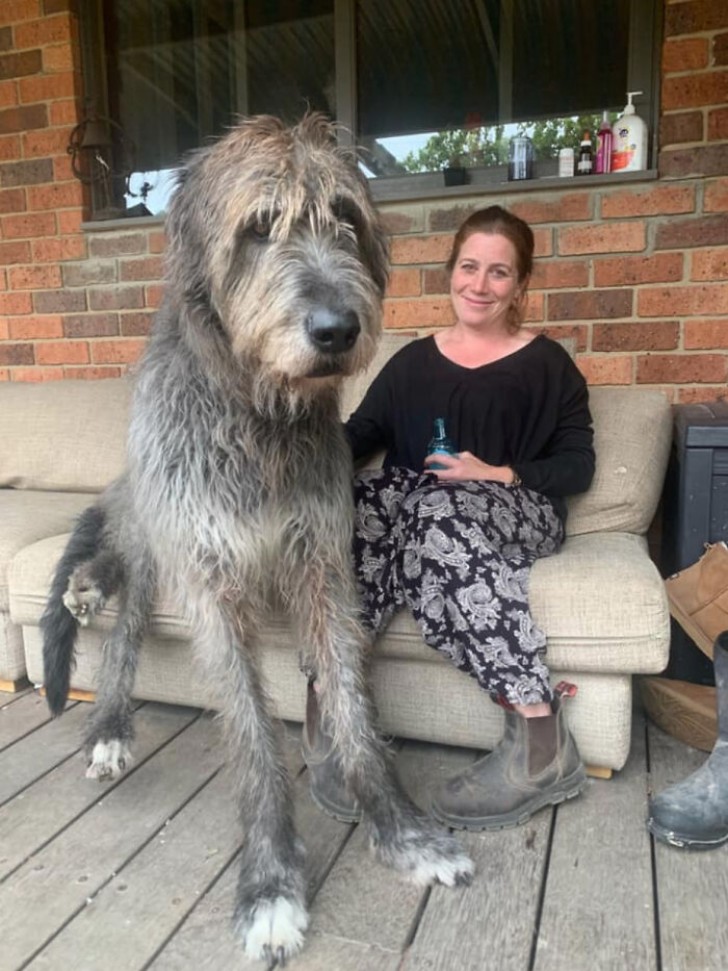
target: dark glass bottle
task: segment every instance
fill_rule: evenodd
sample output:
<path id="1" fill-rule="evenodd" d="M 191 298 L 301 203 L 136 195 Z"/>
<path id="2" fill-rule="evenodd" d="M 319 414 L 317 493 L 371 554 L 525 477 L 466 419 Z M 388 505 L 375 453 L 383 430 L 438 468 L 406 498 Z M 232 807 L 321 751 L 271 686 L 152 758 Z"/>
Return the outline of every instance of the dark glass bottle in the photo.
<path id="1" fill-rule="evenodd" d="M 428 445 L 427 454 L 449 454 L 454 455 L 458 453 L 453 443 L 447 435 L 444 418 L 439 417 L 434 420 L 433 435 Z M 436 463 L 432 463 L 427 466 L 428 469 L 441 469 L 446 467 L 441 464 Z"/>
<path id="2" fill-rule="evenodd" d="M 576 172 L 577 175 L 588 175 L 593 173 L 594 164 L 592 143 L 589 131 L 585 131 L 581 142 L 577 161 Z"/>

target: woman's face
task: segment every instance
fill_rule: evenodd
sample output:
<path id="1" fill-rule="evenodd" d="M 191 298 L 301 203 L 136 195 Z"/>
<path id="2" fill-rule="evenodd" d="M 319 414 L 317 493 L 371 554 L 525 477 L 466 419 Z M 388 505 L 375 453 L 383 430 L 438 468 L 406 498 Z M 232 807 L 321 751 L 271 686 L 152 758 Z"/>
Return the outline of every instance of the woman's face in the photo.
<path id="1" fill-rule="evenodd" d="M 450 294 L 457 321 L 470 327 L 508 330 L 508 309 L 520 297 L 522 286 L 518 279 L 518 262 L 515 247 L 506 237 L 498 234 L 473 233 L 463 242 L 452 272 L 450 283 Z"/>

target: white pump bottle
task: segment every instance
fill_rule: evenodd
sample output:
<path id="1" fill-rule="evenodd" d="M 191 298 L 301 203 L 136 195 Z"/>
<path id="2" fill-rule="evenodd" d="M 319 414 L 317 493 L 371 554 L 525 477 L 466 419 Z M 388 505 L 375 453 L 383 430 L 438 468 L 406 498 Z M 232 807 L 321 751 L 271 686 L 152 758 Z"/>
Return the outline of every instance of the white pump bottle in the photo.
<path id="1" fill-rule="evenodd" d="M 647 127 L 645 123 L 635 112 L 635 108 L 632 102 L 633 97 L 643 93 L 639 92 L 627 92 L 628 102 L 624 109 L 623 113 L 615 122 L 612 129 L 613 136 L 612 155 L 612 171 L 636 171 L 646 169 L 647 165 L 647 146 L 648 142 Z"/>

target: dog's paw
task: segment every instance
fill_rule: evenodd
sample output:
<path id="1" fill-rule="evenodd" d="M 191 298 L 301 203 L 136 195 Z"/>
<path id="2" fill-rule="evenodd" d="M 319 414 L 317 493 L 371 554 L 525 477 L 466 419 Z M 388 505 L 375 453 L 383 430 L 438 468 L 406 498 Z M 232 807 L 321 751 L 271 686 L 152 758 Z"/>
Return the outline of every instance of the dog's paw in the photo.
<path id="1" fill-rule="evenodd" d="M 303 947 L 305 931 L 308 925 L 308 915 L 304 907 L 296 899 L 280 896 L 273 899 L 261 899 L 251 906 L 250 911 L 239 911 L 237 924 L 246 955 L 250 959 L 266 961 L 269 967 L 276 961 L 280 967 Z"/>
<path id="2" fill-rule="evenodd" d="M 399 832 L 391 839 L 374 839 L 374 847 L 380 859 L 400 872 L 411 882 L 419 886 L 424 886 L 437 883 L 450 887 L 471 885 L 474 872 L 474 863 L 462 848 L 456 837 L 423 818 L 418 825 Z"/>
<path id="3" fill-rule="evenodd" d="M 130 750 L 125 742 L 118 740 L 100 741 L 94 745 L 86 771 L 86 778 L 95 779 L 101 781 L 110 781 L 119 777 L 130 765 L 132 761 Z"/>
<path id="4" fill-rule="evenodd" d="M 62 598 L 64 605 L 75 618 L 81 626 L 86 626 L 91 618 L 103 609 L 105 602 L 101 589 L 90 579 L 85 570 L 81 567 L 76 569 L 69 579 L 68 587 Z"/>

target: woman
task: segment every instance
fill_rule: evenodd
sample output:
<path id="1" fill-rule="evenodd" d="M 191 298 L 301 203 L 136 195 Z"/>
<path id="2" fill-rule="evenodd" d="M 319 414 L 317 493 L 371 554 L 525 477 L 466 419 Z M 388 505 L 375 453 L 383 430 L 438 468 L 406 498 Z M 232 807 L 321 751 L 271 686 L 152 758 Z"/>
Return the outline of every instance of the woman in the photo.
<path id="1" fill-rule="evenodd" d="M 546 641 L 528 609 L 528 574 L 534 559 L 556 553 L 564 539 L 565 497 L 588 489 L 595 469 L 586 383 L 559 343 L 520 330 L 533 259 L 534 237 L 526 222 L 493 205 L 470 216 L 457 231 L 447 266 L 455 323 L 440 332 L 407 345 L 383 368 L 345 427 L 355 461 L 385 448 L 383 469 L 357 475 L 355 555 L 365 622 L 375 635 L 383 630 L 396 608 L 409 607 L 426 641 L 473 678 L 505 711 L 505 736 L 493 752 L 441 787 L 432 801 L 436 816 L 452 827 L 490 830 L 526 821 L 535 810 L 580 793 L 586 775 L 543 661 Z M 442 417 L 458 451 L 453 455 L 427 454 L 435 418 Z"/>

